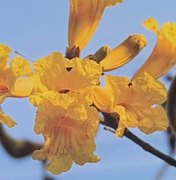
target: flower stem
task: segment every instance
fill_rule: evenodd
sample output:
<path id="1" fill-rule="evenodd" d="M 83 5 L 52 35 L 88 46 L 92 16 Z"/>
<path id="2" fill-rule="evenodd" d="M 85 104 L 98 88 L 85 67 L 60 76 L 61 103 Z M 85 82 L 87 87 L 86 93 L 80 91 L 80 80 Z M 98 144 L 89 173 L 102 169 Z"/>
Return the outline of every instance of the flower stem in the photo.
<path id="1" fill-rule="evenodd" d="M 148 143 L 147 143 L 132 133 L 130 130 L 126 129 L 125 130 L 124 135 L 122 136 L 124 136 L 132 141 L 136 144 L 140 146 L 141 148 L 157 157 L 161 159 L 170 165 L 176 167 L 176 160 L 169 156 L 163 153 L 152 146 Z M 104 122 L 99 122 L 102 124 L 109 127 L 111 128 L 106 128 L 108 127 L 105 127 L 104 129 L 110 132 L 115 133 L 115 131 L 111 129 L 109 129 L 112 128 L 115 129 L 116 129 L 116 127 L 112 127 L 113 126 L 108 125 Z"/>

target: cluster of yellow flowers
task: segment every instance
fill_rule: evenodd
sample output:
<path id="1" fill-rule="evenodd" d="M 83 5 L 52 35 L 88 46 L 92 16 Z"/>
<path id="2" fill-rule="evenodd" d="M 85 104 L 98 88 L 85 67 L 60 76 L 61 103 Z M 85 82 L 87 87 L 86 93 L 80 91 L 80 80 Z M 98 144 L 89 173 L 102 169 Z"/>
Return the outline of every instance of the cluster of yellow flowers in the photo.
<path id="1" fill-rule="evenodd" d="M 0 103 L 2 103 L 6 97 L 15 97 L 19 98 L 28 97 L 30 102 L 37 108 L 34 131 L 38 134 L 42 134 L 45 140 L 45 143 L 42 149 L 34 151 L 33 158 L 40 160 L 47 160 L 47 170 L 54 174 L 59 174 L 70 169 L 74 161 L 77 164 L 82 165 L 87 162 L 98 162 L 100 158 L 93 154 L 96 148 L 94 141 L 98 128 L 100 120 L 100 112 L 113 113 L 117 113 L 118 125 L 115 134 L 119 137 L 123 135 L 125 128 L 134 128 L 138 127 L 141 131 L 147 134 L 151 133 L 155 131 L 166 130 L 168 126 L 168 122 L 166 112 L 160 105 L 166 101 L 167 93 L 163 84 L 157 79 L 168 71 L 176 63 L 176 23 L 165 23 L 159 30 L 157 23 L 152 17 L 144 21 L 144 26 L 155 33 L 157 37 L 157 42 L 153 51 L 142 67 L 138 70 L 130 80 L 126 77 L 105 75 L 106 72 L 120 67 L 132 60 L 146 45 L 146 41 L 144 35 L 131 35 L 123 42 L 112 50 L 107 47 L 103 47 L 94 54 L 81 59 L 79 57 L 79 53 L 86 45 L 94 33 L 99 23 L 104 10 L 107 6 L 111 6 L 120 3 L 122 0 L 70 0 L 70 10 L 68 36 L 68 46 L 65 58 L 60 52 L 53 52 L 48 56 L 37 60 L 32 64 L 20 57 L 14 57 L 9 64 L 8 62 L 11 51 L 9 47 L 1 44 L 0 47 Z M 12 119 L 2 112 L 0 112 L 0 122 L 10 127 L 16 124 Z M 100 78 L 105 78 L 105 87 L 100 87 Z"/>

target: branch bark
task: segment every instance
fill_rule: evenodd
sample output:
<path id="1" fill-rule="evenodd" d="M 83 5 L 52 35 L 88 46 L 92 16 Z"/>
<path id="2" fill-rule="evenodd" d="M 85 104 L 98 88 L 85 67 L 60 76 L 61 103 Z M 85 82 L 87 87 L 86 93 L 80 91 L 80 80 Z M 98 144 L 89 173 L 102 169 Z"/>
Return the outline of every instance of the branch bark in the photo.
<path id="1" fill-rule="evenodd" d="M 126 128 L 123 136 L 129 139 L 146 151 L 161 159 L 170 165 L 176 167 L 176 160 L 169 156 L 163 153 L 152 146 L 148 143 L 147 143 L 132 133 L 130 130 L 127 129 Z M 109 127 L 113 129 L 109 129 L 105 128 L 105 130 L 107 130 L 113 133 L 115 133 L 115 131 L 117 128 L 117 124 L 115 123 L 109 123 L 112 121 L 112 117 L 111 117 L 109 122 L 107 124 L 107 121 L 101 121 L 100 123 L 106 126 L 107 127 Z"/>
<path id="2" fill-rule="evenodd" d="M 21 158 L 30 155 L 35 150 L 43 148 L 41 144 L 34 143 L 30 141 L 26 140 L 18 140 L 14 138 L 13 138 L 6 133 L 3 128 L 2 124 L 0 124 L 0 141 L 4 148 L 8 154 L 15 158 Z"/>

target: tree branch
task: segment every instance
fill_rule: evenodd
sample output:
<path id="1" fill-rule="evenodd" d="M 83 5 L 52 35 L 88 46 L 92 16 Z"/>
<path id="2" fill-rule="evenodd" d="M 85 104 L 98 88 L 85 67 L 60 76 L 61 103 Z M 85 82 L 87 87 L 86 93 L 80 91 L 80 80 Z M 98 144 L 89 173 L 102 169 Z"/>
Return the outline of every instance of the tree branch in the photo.
<path id="1" fill-rule="evenodd" d="M 33 143 L 33 142 L 26 140 L 17 140 L 9 136 L 4 130 L 1 124 L 0 125 L 0 141 L 3 146 L 9 155 L 10 155 L 15 158 L 21 158 L 26 156 L 32 154 L 33 151 L 39 149 L 41 149 L 42 145 L 42 144 Z"/>
<path id="2" fill-rule="evenodd" d="M 124 133 L 125 138 L 126 137 L 138 145 L 146 151 L 154 155 L 163 160 L 172 166 L 176 167 L 176 160 L 165 154 L 155 148 L 149 144 L 139 138 L 127 129 L 126 129 Z"/>
<path id="3" fill-rule="evenodd" d="M 127 129 L 125 129 L 124 135 L 122 136 L 124 136 L 132 141 L 136 144 L 140 146 L 141 148 L 150 153 L 161 159 L 170 165 L 176 167 L 176 160 L 169 156 L 163 153 L 152 146 L 141 139 L 135 135 L 130 131 Z M 115 131 L 117 127 L 113 122 L 113 124 L 109 123 L 112 121 L 112 117 L 111 117 L 109 122 L 107 124 L 106 122 L 108 121 L 101 121 L 100 123 L 106 126 L 108 126 L 104 129 L 107 130 L 110 132 L 115 133 Z M 111 127 L 109 128 L 107 128 L 107 127 L 109 127 Z M 113 129 L 115 129 L 113 131 L 112 129 Z M 113 128 L 111 129 L 109 129 L 111 128 Z"/>

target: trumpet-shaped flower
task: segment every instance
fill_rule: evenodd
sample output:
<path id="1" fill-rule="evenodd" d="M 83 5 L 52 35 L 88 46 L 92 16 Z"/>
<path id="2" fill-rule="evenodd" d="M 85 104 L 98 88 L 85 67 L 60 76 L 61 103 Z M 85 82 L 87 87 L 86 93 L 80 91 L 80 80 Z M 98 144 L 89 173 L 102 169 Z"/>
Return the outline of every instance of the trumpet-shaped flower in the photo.
<path id="1" fill-rule="evenodd" d="M 32 74 L 29 63 L 25 60 L 20 57 L 16 57 L 11 60 L 9 68 L 7 64 L 8 62 L 9 56 L 11 52 L 10 48 L 4 45 L 0 44 L 0 103 L 2 103 L 5 98 L 8 97 L 25 97 L 29 96 L 32 90 L 33 86 L 33 81 L 31 77 L 27 77 L 30 76 Z M 15 124 L 11 121 L 13 123 L 8 123 L 10 122 L 10 118 L 2 113 L 1 114 L 1 119 L 5 118 L 4 119 L 4 123 L 9 126 L 13 126 Z M 3 122 L 3 120 L 0 121 Z"/>
<path id="2" fill-rule="evenodd" d="M 98 127 L 99 120 L 97 110 L 93 107 L 91 107 L 87 104 L 85 104 L 85 100 L 83 98 L 77 99 L 73 102 L 68 100 L 69 97 L 65 93 L 65 95 L 58 97 L 60 98 L 57 105 L 55 105 L 48 101 L 42 101 L 39 106 L 37 112 L 35 126 L 35 132 L 44 136 L 45 140 L 45 144 L 43 148 L 39 150 L 34 151 L 33 156 L 34 159 L 44 160 L 48 160 L 47 168 L 51 173 L 55 174 L 59 174 L 69 170 L 74 162 L 77 164 L 82 165 L 88 162 L 95 162 L 99 161 L 99 158 L 93 154 L 96 148 L 94 140 Z"/>
<path id="3" fill-rule="evenodd" d="M 69 20 L 68 39 L 69 49 L 73 48 L 75 45 L 75 47 L 79 47 L 79 49 L 83 49 L 90 39 L 94 33 L 101 19 L 104 9 L 108 6 L 112 6 L 118 3 L 122 3 L 122 0 L 74 0 L 70 0 L 70 13 Z"/>
<path id="4" fill-rule="evenodd" d="M 162 26 L 158 31 L 158 25 L 156 20 L 152 18 L 149 18 L 144 21 L 144 26 L 148 29 L 155 33 L 156 33 L 157 38 L 157 42 L 153 51 L 149 57 L 139 70 L 136 73 L 133 78 L 137 77 L 146 72 L 147 73 L 156 78 L 158 78 L 166 73 L 175 65 L 176 61 L 176 23 L 170 23 L 172 22 L 164 23 Z"/>
<path id="5" fill-rule="evenodd" d="M 45 146 L 40 150 L 33 153 L 33 158 L 41 160 L 47 159 L 48 161 L 47 169 L 54 174 L 59 174 L 70 169 L 73 162 L 82 165 L 87 162 L 96 162 L 99 160 L 93 153 L 95 149 L 94 138 L 98 128 L 99 117 L 98 116 L 98 112 L 93 106 L 92 108 L 93 100 L 91 94 L 93 88 L 98 85 L 102 70 L 101 66 L 95 62 L 88 59 L 83 60 L 76 58 L 69 60 L 65 58 L 59 53 L 52 53 L 47 57 L 36 61 L 34 65 L 35 74 L 38 78 L 38 82 L 34 88 L 33 94 L 30 99 L 33 104 L 38 107 L 35 125 L 35 132 L 44 136 L 45 140 Z"/>
<path id="6" fill-rule="evenodd" d="M 37 60 L 34 65 L 35 73 L 39 78 L 39 82 L 37 84 L 35 88 L 34 86 L 35 91 L 31 97 L 30 97 L 32 104 L 36 105 L 40 103 L 40 100 L 44 99 L 41 97 L 44 97 L 48 99 L 54 99 L 57 94 L 72 94 L 73 96 L 78 94 L 82 94 L 82 96 L 88 97 L 92 97 L 88 95 L 92 92 L 90 91 L 94 86 L 98 85 L 101 74 L 102 73 L 101 66 L 95 62 L 88 59 L 84 60 L 78 59 L 80 58 L 75 58 L 71 60 L 67 60 L 69 59 L 63 57 L 60 53 L 53 53 L 48 56 L 48 57 Z"/>
<path id="7" fill-rule="evenodd" d="M 106 88 L 96 87 L 94 91 L 94 102 L 97 107 L 101 110 L 101 109 L 106 112 L 112 113 L 114 112 L 118 113 L 119 117 L 118 127 L 116 131 L 116 135 L 119 136 L 123 135 L 124 129 L 130 127 L 132 128 L 137 127 L 143 132 L 147 134 L 151 133 L 157 130 L 166 130 L 168 125 L 167 115 L 163 108 L 157 105 L 165 102 L 167 93 L 165 88 L 163 84 L 156 80 L 152 77 L 145 73 L 143 76 L 135 78 L 132 82 L 125 77 L 105 76 L 106 84 Z M 104 99 L 108 100 L 105 103 Z M 101 92 L 101 96 L 99 95 Z"/>
<path id="8" fill-rule="evenodd" d="M 146 40 L 144 36 L 139 34 L 135 35 L 133 35 L 129 36 L 126 40 L 119 45 L 115 47 L 112 51 L 109 52 L 105 58 L 100 61 L 101 66 L 103 67 L 103 71 L 108 71 L 119 68 L 120 67 L 132 60 L 145 46 L 146 44 Z"/>

